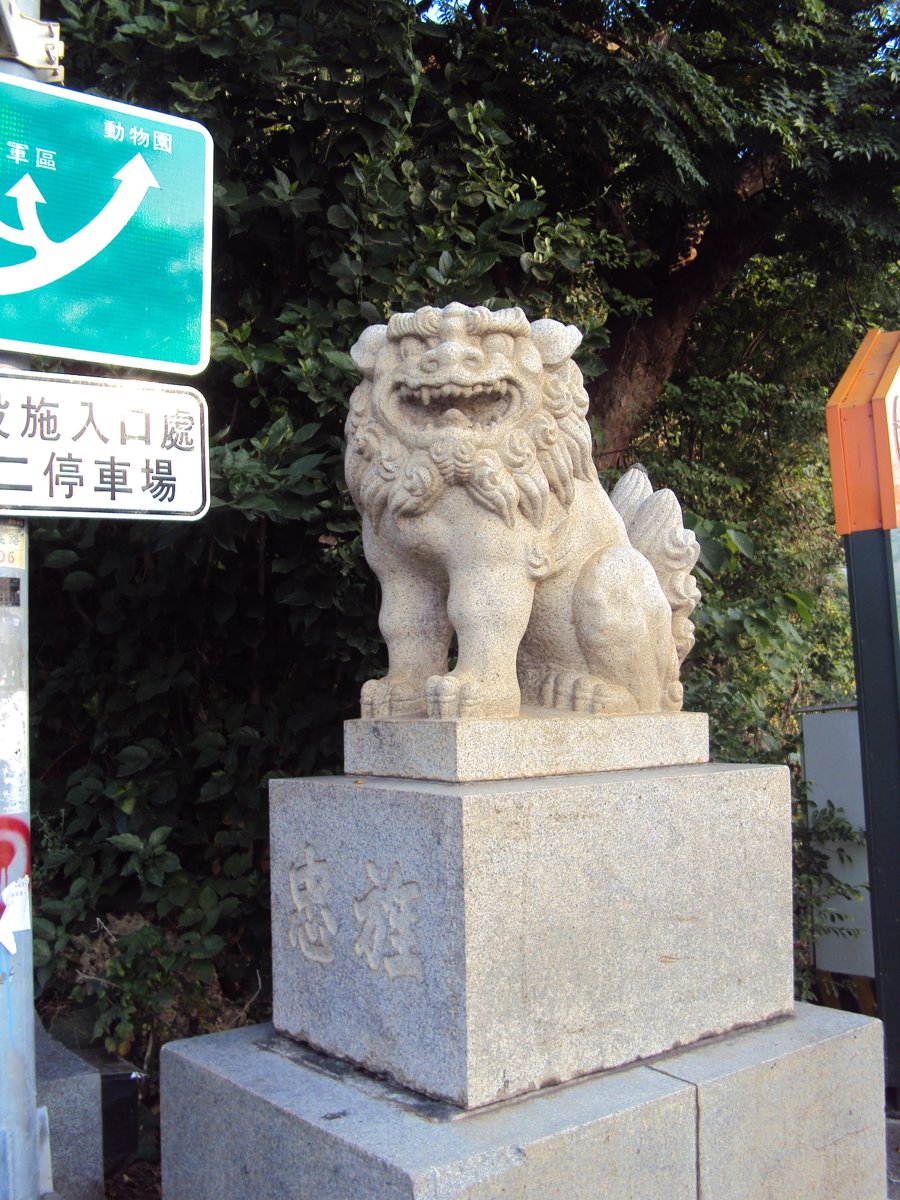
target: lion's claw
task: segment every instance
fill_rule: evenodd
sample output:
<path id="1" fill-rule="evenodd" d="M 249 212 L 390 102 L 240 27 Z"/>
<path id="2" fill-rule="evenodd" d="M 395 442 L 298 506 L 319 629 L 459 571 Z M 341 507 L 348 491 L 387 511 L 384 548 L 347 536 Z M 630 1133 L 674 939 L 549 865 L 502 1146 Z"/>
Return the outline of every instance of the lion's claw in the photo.
<path id="1" fill-rule="evenodd" d="M 624 688 L 607 682 L 594 676 L 561 670 L 547 672 L 540 681 L 537 696 L 540 707 L 594 714 L 613 713 L 618 714 L 638 711 L 633 695 Z"/>
<path id="2" fill-rule="evenodd" d="M 425 688 L 426 709 L 429 717 L 440 719 L 450 719 L 472 715 L 477 702 L 477 692 L 473 681 L 465 680 L 451 674 L 431 676 L 427 681 Z"/>
<path id="3" fill-rule="evenodd" d="M 425 686 L 425 696 L 428 716 L 437 719 L 450 719 L 470 717 L 494 717 L 518 715 L 520 708 L 520 693 L 517 685 L 504 692 L 489 691 L 478 678 L 471 675 L 452 672 L 445 675 L 436 675 L 429 678 Z"/>
<path id="4" fill-rule="evenodd" d="M 368 681 L 362 686 L 360 699 L 361 717 L 371 719 L 383 719 L 391 717 L 410 717 L 424 715 L 425 708 L 422 690 L 404 681 L 396 682 L 387 677 Z"/>

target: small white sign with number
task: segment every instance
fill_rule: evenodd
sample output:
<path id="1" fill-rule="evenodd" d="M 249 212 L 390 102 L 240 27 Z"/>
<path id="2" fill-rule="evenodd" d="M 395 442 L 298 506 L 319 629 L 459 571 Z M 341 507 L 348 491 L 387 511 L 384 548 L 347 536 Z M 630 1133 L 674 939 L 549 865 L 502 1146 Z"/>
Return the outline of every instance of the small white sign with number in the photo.
<path id="1" fill-rule="evenodd" d="M 174 520 L 197 520 L 205 514 L 209 506 L 208 421 L 205 399 L 195 389 L 137 381 L 0 371 L 0 514 Z"/>

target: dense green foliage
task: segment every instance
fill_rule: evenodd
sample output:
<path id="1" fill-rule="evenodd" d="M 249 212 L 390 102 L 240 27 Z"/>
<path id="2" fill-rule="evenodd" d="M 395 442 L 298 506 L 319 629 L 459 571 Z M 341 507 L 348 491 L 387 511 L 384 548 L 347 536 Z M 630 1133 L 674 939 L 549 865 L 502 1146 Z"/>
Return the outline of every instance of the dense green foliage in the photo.
<path id="1" fill-rule="evenodd" d="M 837 380 L 856 347 L 861 325 L 897 322 L 896 269 L 888 265 L 877 278 L 861 283 L 856 303 L 865 318 L 821 291 L 812 305 L 819 279 L 799 254 L 781 263 L 759 260 L 744 272 L 723 301 L 707 310 L 695 324 L 681 364 L 632 450 L 672 485 L 690 511 L 704 546 L 705 604 L 697 616 L 702 642 L 687 666 L 691 705 L 716 711 L 719 757 L 783 757 L 797 748 L 794 713 L 799 703 L 842 700 L 853 693 L 852 661 L 841 548 L 833 533 L 830 476 L 823 443 L 823 409 L 830 385 Z"/>
<path id="2" fill-rule="evenodd" d="M 254 994 L 266 1003 L 266 779 L 338 768 L 341 718 L 353 714 L 360 681 L 379 663 L 375 589 L 360 556 L 358 525 L 341 478 L 341 426 L 353 375 L 347 349 L 366 323 L 394 310 L 453 299 L 520 306 L 577 322 L 587 336 L 578 358 L 591 385 L 598 442 L 618 465 L 638 454 L 683 496 L 704 542 L 707 602 L 688 686 L 693 701 L 715 711 L 720 754 L 782 756 L 796 703 L 849 685 L 835 541 L 829 530 L 821 422 L 822 402 L 869 319 L 895 320 L 873 286 L 852 306 L 877 259 L 896 255 L 899 139 L 890 114 L 896 91 L 896 52 L 880 9 L 822 3 L 514 3 L 448 8 L 440 23 L 402 0 L 185 4 L 174 0 L 61 0 L 69 85 L 201 119 L 216 140 L 214 362 L 199 382 L 212 410 L 214 510 L 197 526 L 105 522 L 33 523 L 32 646 L 39 971 L 45 1002 L 81 1003 L 108 1044 L 144 1057 L 164 1036 L 242 1019 Z"/>

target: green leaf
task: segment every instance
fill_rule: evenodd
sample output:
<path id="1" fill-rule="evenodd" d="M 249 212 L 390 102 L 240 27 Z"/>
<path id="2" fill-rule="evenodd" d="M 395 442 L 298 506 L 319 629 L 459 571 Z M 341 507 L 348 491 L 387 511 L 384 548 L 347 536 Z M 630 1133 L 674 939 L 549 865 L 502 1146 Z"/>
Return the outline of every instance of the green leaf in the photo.
<path id="1" fill-rule="evenodd" d="M 147 768 L 151 761 L 151 756 L 143 746 L 137 745 L 128 745 L 116 755 L 116 761 L 119 766 L 119 777 L 127 777 Z"/>
<path id="2" fill-rule="evenodd" d="M 752 539 L 745 533 L 739 530 L 730 528 L 726 530 L 727 536 L 737 551 L 749 559 L 753 559 L 755 548 Z"/>
<path id="3" fill-rule="evenodd" d="M 137 835 L 129 833 L 124 833 L 120 834 L 112 835 L 106 840 L 116 848 L 135 853 L 139 853 L 143 848 L 143 842 Z"/>
<path id="4" fill-rule="evenodd" d="M 338 350 L 331 347 L 323 346 L 322 351 L 323 356 L 328 362 L 346 372 L 355 372 L 356 368 L 354 363 L 348 352 Z"/>
<path id="5" fill-rule="evenodd" d="M 95 576 L 85 570 L 71 572 L 66 575 L 63 581 L 63 590 L 66 592 L 79 592 L 87 590 L 93 587 L 96 582 Z"/>
<path id="6" fill-rule="evenodd" d="M 340 229 L 349 229 L 353 223 L 353 218 L 344 205 L 339 205 L 335 204 L 329 206 L 326 213 L 326 217 L 330 225 Z"/>
<path id="7" fill-rule="evenodd" d="M 42 565 L 52 569 L 64 569 L 69 567 L 79 560 L 79 553 L 73 549 L 65 549 L 62 548 L 51 551 L 44 559 Z"/>
<path id="8" fill-rule="evenodd" d="M 730 556 L 727 550 L 718 540 L 697 535 L 700 546 L 700 563 L 715 576 L 727 565 Z"/>

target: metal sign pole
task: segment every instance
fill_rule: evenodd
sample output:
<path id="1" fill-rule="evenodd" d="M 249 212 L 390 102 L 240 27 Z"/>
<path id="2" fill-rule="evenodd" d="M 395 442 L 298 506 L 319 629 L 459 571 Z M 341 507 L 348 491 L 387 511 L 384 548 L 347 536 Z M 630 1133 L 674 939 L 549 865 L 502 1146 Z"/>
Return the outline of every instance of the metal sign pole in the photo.
<path id="1" fill-rule="evenodd" d="M 900 331 L 869 330 L 829 401 L 826 409 L 836 528 L 844 537 L 856 677 L 861 746 L 878 1013 L 884 1025 L 886 1085 L 894 1093 L 900 1086 L 900 877 L 895 864 L 900 841 L 900 610 L 897 605 L 900 567 Z"/>
<path id="2" fill-rule="evenodd" d="M 33 974 L 30 898 L 30 812 L 28 734 L 28 622 L 27 533 L 25 521 L 4 518 L 0 520 L 0 896 L 4 905 L 0 917 L 0 1130 L 0 1200 L 34 1200 L 38 1195 L 38 1150 L 35 1069 Z"/>
<path id="3" fill-rule="evenodd" d="M 39 1191 L 38 1119 L 36 1101 L 31 887 L 28 686 L 28 631 L 27 526 L 24 520 L 0 517 L 0 1200 L 37 1200 Z M 2 35 L 4 58 L 0 58 L 0 74 L 60 82 L 58 27 L 40 21 L 40 0 L 21 0 L 3 6 Z M 12 365 L 7 356 L 2 365 Z"/>
<path id="4" fill-rule="evenodd" d="M 900 874 L 897 870 L 896 855 L 900 840 L 900 689 L 898 685 L 898 615 L 892 551 L 892 533 L 884 530 L 854 532 L 844 537 L 857 684 L 874 942 L 878 1014 L 884 1023 L 886 1087 L 896 1089 L 900 1084 Z"/>

